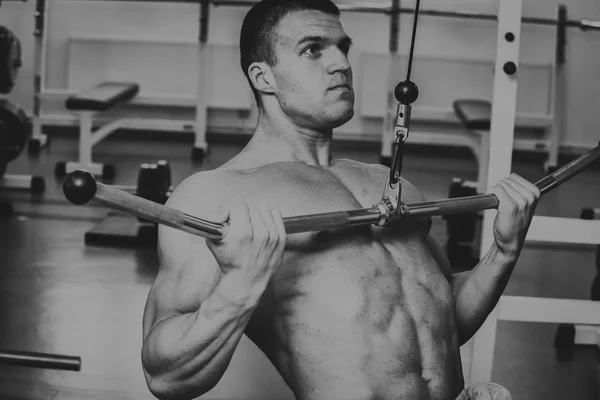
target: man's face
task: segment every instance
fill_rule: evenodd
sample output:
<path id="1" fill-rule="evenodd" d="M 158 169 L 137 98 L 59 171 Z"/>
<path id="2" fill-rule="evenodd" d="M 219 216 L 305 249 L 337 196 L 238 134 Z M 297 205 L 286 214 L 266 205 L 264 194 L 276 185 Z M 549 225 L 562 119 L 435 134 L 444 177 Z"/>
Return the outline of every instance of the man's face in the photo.
<path id="1" fill-rule="evenodd" d="M 274 46 L 277 62 L 272 68 L 276 85 L 275 92 L 282 110 L 289 118 L 300 126 L 316 129 L 328 128 L 332 129 L 344 124 L 351 119 L 354 113 L 354 96 L 351 67 L 347 57 L 352 43 L 336 16 L 313 10 L 304 10 L 287 14 L 278 24 L 274 41 Z"/>

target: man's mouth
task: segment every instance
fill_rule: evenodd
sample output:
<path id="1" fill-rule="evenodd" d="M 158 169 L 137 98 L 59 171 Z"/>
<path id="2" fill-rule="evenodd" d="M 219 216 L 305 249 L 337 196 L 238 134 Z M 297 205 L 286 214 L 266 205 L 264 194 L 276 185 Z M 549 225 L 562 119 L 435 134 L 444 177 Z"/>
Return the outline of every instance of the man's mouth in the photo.
<path id="1" fill-rule="evenodd" d="M 330 90 L 339 89 L 341 89 L 350 90 L 350 86 L 347 84 L 339 84 L 341 85 L 337 85 L 330 88 Z"/>

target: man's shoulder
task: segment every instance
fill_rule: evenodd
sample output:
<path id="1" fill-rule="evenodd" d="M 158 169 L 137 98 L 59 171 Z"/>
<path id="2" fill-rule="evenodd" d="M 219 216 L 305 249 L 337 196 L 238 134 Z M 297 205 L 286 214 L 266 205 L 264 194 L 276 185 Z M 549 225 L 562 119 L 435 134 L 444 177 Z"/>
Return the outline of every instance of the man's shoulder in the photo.
<path id="1" fill-rule="evenodd" d="M 376 179 L 385 178 L 389 172 L 389 168 L 380 164 L 373 164 L 345 158 L 333 159 L 332 166 L 337 169 L 353 175 L 359 180 L 368 179 Z"/>
<path id="2" fill-rule="evenodd" d="M 233 170 L 219 169 L 197 172 L 187 177 L 177 186 L 176 190 L 180 192 L 193 193 L 200 191 L 206 191 L 213 192 L 213 188 L 221 187 L 226 188 L 228 183 L 237 178 L 239 172 Z"/>
<path id="3" fill-rule="evenodd" d="M 346 168 L 352 168 L 360 170 L 376 172 L 384 173 L 390 170 L 389 168 L 383 165 L 379 164 L 367 163 L 359 161 L 353 159 L 343 158 L 337 158 L 333 160 L 333 164 Z"/>
<path id="4" fill-rule="evenodd" d="M 178 184 L 169 199 L 169 204 L 180 210 L 193 210 L 202 209 L 217 210 L 229 206 L 232 202 L 245 200 L 249 194 L 257 192 L 256 188 L 261 187 L 268 191 L 276 182 L 278 168 L 269 165 L 256 168 L 237 169 L 232 166 L 222 167 L 212 170 L 198 172 L 191 175 Z"/>
<path id="5" fill-rule="evenodd" d="M 197 212 L 205 210 L 209 212 L 213 211 L 229 197 L 233 191 L 234 181 L 239 180 L 240 173 L 234 170 L 218 169 L 213 170 L 197 172 L 189 176 L 176 186 L 169 198 L 167 205 L 184 212 Z"/>

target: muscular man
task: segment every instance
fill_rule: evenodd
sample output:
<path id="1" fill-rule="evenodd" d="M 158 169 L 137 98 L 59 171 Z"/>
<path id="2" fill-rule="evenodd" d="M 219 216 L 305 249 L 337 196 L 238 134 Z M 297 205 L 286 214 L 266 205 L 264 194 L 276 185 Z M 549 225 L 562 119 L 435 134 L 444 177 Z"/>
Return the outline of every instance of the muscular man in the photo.
<path id="1" fill-rule="evenodd" d="M 459 348 L 478 330 L 499 299 L 515 266 L 540 193 L 534 185 L 514 174 L 488 190 L 500 200 L 494 227 L 495 242 L 481 261 L 471 272 L 452 275 L 447 259 L 429 234 L 430 218 L 388 227 L 366 226 L 286 236 L 281 217 L 370 207 L 379 201 L 389 169 L 331 157 L 332 130 L 353 117 L 354 96 L 348 55 L 352 42 L 340 24 L 338 8 L 328 0 L 263 0 L 251 9 L 243 22 L 240 45 L 242 67 L 256 96 L 261 114 L 252 140 L 242 152 L 217 170 L 195 174 L 181 183 L 169 199 L 169 206 L 204 218 L 230 221 L 230 231 L 221 242 L 206 240 L 161 226 L 159 236 L 160 269 L 148 299 L 144 317 L 143 365 L 148 385 L 154 396 L 165 399 L 198 397 L 213 388 L 224 374 L 242 334 L 246 334 L 273 363 L 298 400 L 347 399 L 455 399 L 464 388 Z M 423 201 L 423 195 L 410 183 L 403 180 L 403 202 Z"/>

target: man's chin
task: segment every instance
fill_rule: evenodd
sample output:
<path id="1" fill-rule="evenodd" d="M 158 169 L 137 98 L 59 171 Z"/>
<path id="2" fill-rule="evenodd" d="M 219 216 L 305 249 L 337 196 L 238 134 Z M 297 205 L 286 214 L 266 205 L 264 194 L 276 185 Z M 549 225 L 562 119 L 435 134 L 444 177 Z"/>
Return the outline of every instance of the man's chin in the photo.
<path id="1" fill-rule="evenodd" d="M 311 122 L 311 127 L 318 130 L 325 129 L 335 129 L 345 124 L 353 118 L 355 112 L 352 104 L 347 104 L 345 105 L 336 107 L 335 109 L 331 109 L 331 108 L 324 113 L 318 113 L 316 110 L 312 115 L 319 115 L 318 119 L 313 119 Z"/>
<path id="2" fill-rule="evenodd" d="M 332 128 L 334 129 L 339 127 L 345 124 L 351 120 L 353 118 L 354 114 L 354 108 L 352 107 L 347 110 L 345 110 L 339 113 L 333 118 L 332 119 Z"/>

